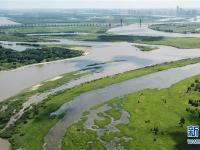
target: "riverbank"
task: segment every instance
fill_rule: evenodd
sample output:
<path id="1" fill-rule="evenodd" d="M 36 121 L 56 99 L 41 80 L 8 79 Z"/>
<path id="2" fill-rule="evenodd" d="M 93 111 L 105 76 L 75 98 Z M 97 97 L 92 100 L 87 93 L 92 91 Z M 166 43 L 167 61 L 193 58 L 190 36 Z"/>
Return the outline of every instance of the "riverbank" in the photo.
<path id="1" fill-rule="evenodd" d="M 63 104 L 71 100 L 82 93 L 92 90 L 105 87 L 106 86 L 126 80 L 155 72 L 156 72 L 167 69 L 186 65 L 188 64 L 195 63 L 199 62 L 199 58 L 194 59 L 196 60 L 188 59 L 190 60 L 184 60 L 170 63 L 166 63 L 161 65 L 156 65 L 152 67 L 148 67 L 128 72 L 127 73 L 101 79 L 91 82 L 79 85 L 74 87 L 75 88 L 68 89 L 55 95 L 52 95 L 45 100 L 41 103 L 36 105 L 38 106 L 34 108 L 34 112 L 38 112 L 37 113 L 33 113 L 33 109 L 31 109 L 25 113 L 24 117 L 20 119 L 20 121 L 16 123 L 15 127 L 11 127 L 4 131 L 5 132 L 7 136 L 11 136 L 13 141 L 11 141 L 12 145 L 13 145 L 14 149 L 17 148 L 23 147 L 26 149 L 40 150 L 42 148 L 43 142 L 43 138 L 47 133 L 51 127 L 52 127 L 58 122 L 60 117 L 62 118 L 61 116 L 50 118 L 49 119 L 49 114 L 55 111 Z M 29 143 L 30 139 L 32 142 L 30 147 Z M 60 82 L 58 81 L 63 79 L 62 78 L 55 81 L 56 82 Z M 37 140 L 33 137 L 38 136 Z M 29 118 L 30 114 L 33 117 Z M 16 134 L 15 130 L 18 130 Z M 38 90 L 40 90 L 40 86 Z M 37 120 L 39 119 L 40 121 Z"/>

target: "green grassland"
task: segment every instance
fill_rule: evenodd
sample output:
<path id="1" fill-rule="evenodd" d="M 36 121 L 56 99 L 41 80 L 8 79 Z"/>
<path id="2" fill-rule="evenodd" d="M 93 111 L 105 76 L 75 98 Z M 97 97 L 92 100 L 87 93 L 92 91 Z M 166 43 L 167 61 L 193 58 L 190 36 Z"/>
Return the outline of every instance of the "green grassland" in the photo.
<path id="1" fill-rule="evenodd" d="M 20 34 L 24 34 L 39 33 L 55 33 L 72 32 L 76 32 L 93 33 L 105 33 L 109 27 L 107 26 L 89 26 L 91 25 L 85 26 L 77 26 L 73 25 L 75 26 L 59 26 L 53 27 L 49 26 L 39 27 L 21 27 L 15 28 L 1 29 L 2 32 L 4 32 L 12 34 L 16 33 Z"/>
<path id="2" fill-rule="evenodd" d="M 91 46 L 81 45 L 75 45 L 61 44 L 46 44 L 44 45 L 40 45 L 40 47 L 45 48 L 49 48 L 50 47 L 51 48 L 52 47 L 65 48 L 71 49 L 79 47 L 82 48 L 87 48 Z"/>
<path id="3" fill-rule="evenodd" d="M 149 26 L 149 28 L 153 29 L 154 30 L 162 31 L 167 32 L 182 33 L 184 34 L 189 33 L 200 33 L 200 24 L 198 23 L 188 23 L 186 24 L 175 23 L 171 24 L 154 24 Z"/>
<path id="4" fill-rule="evenodd" d="M 138 36 L 114 35 L 102 35 L 93 40 L 98 41 L 105 41 L 114 42 L 125 41 L 129 42 L 140 43 L 156 45 L 164 45 L 171 46 L 184 49 L 200 48 L 200 38 L 176 38 L 158 37 L 142 37 Z"/>
<path id="5" fill-rule="evenodd" d="M 92 146 L 99 150 L 104 150 L 104 148 L 102 144 L 100 143 L 96 137 L 97 136 L 95 132 L 91 130 L 86 130 L 85 132 L 83 125 L 84 121 L 82 121 L 80 122 L 75 124 L 68 129 L 67 134 L 64 139 L 62 145 L 62 150 L 70 149 L 71 150 L 85 150 L 89 149 L 88 142 L 91 141 L 93 142 Z M 72 142 L 73 141 L 75 142 Z"/>
<path id="6" fill-rule="evenodd" d="M 162 38 L 162 40 L 158 41 L 154 40 L 156 41 L 145 41 L 144 43 L 148 44 L 152 44 L 161 45 L 171 46 L 182 49 L 191 49 L 200 48 L 200 38 Z"/>
<path id="7" fill-rule="evenodd" d="M 121 138 L 118 144 L 120 144 L 128 150 L 133 150 L 131 149 L 140 150 L 158 150 L 198 150 L 200 146 L 196 145 L 187 145 L 187 126 L 192 124 L 195 125 L 200 123 L 199 118 L 200 110 L 199 106 L 193 106 L 188 103 L 189 99 L 195 100 L 199 100 L 200 94 L 199 90 L 200 81 L 199 83 L 200 76 L 196 76 L 185 80 L 178 83 L 166 89 L 156 89 L 139 91 L 139 92 L 127 95 L 122 98 L 115 98 L 106 103 L 112 106 L 112 104 L 117 102 L 121 104 L 122 109 L 126 110 L 130 114 L 129 123 L 125 125 L 119 123 L 116 127 L 121 131 L 117 132 L 111 132 L 107 131 L 101 139 L 107 142 L 111 141 L 115 137 Z M 94 150 L 104 150 L 102 143 L 98 140 L 96 132 L 89 129 L 85 130 L 83 129 L 83 125 L 84 121 L 80 121 L 70 127 L 67 131 L 62 143 L 62 149 L 67 150 L 70 146 L 70 149 L 79 149 L 80 147 L 84 150 L 88 149 L 87 141 L 94 141 L 93 146 Z M 95 135 L 96 133 L 96 138 L 92 137 L 83 138 L 79 141 L 79 137 L 84 137 L 84 135 L 88 135 L 91 131 Z M 121 137 L 130 137 L 133 139 L 127 142 Z M 98 145 L 96 144 L 100 142 L 102 146 L 96 146 Z M 190 89 L 188 92 L 188 87 Z"/>
<path id="8" fill-rule="evenodd" d="M 2 32 L 0 32 L 0 41 L 6 41 L 21 42 L 46 42 L 51 40 L 46 40 L 41 37 L 31 36 L 28 37 L 24 34 L 19 34 L 15 33 L 17 34 L 11 33 L 13 34 Z"/>
<path id="9" fill-rule="evenodd" d="M 183 66 L 190 64 L 197 63 L 200 61 L 200 57 L 195 59 L 191 59 L 168 63 L 161 64 L 132 71 L 126 73 L 104 78 L 83 84 L 76 86 L 75 87 L 58 93 L 50 96 L 42 102 L 34 107 L 27 111 L 20 120 L 18 120 L 16 124 L 10 127 L 5 130 L 1 130 L 0 136 L 9 139 L 12 145 L 13 149 L 23 148 L 25 150 L 41 150 L 43 143 L 43 138 L 51 127 L 59 120 L 59 117 L 49 117 L 50 113 L 55 111 L 63 104 L 71 100 L 82 93 L 92 90 L 105 87 L 109 85 L 140 76 L 156 72 L 167 69 L 172 68 Z M 12 104 L 17 100 L 18 103 L 22 104 L 26 99 L 21 100 L 20 96 L 24 96 L 26 98 L 32 94 L 30 93 L 26 95 L 26 94 L 19 95 L 8 101 L 3 102 L 7 104 L 11 103 Z M 2 119 L 5 118 L 5 114 L 8 117 L 12 115 L 12 111 L 10 110 L 8 115 L 3 113 Z M 5 126 L 5 120 L 1 126 L 1 127 Z M 59 81 L 58 79 L 51 87 Z M 74 77 L 73 75 L 68 81 Z M 59 85 L 63 83 L 61 80 Z"/>
<path id="10" fill-rule="evenodd" d="M 102 118 L 102 120 L 96 119 L 94 120 L 94 124 L 99 127 L 102 128 L 103 128 L 108 124 L 109 124 L 111 120 L 110 119 L 110 118 L 106 116 L 102 113 L 98 113 L 97 115 Z"/>
<path id="11" fill-rule="evenodd" d="M 83 38 L 90 37 L 90 36 L 94 38 L 105 33 L 110 27 L 106 26 L 68 26 L 64 27 L 60 26 L 55 27 L 51 27 L 45 26 L 47 27 L 26 27 L 8 28 L 3 29 L 5 28 L 0 29 L 0 41 L 6 41 L 25 42 L 34 42 L 51 41 L 51 39 L 60 38 L 66 38 L 66 37 L 71 39 L 74 37 L 78 38 L 77 39 L 82 37 Z M 87 35 L 79 35 L 75 36 L 71 35 L 61 36 L 29 36 L 26 34 L 39 33 L 61 33 L 63 32 L 67 32 L 74 33 L 78 32 L 83 33 L 90 33 Z"/>
<path id="12" fill-rule="evenodd" d="M 107 42 L 130 42 L 156 45 L 163 45 L 170 46 L 182 49 L 189 49 L 200 48 L 200 38 L 189 38 L 163 37 L 145 37 L 139 36 L 121 35 L 113 35 L 105 33 L 104 34 L 102 33 L 103 34 L 98 34 L 80 35 L 60 36 L 50 37 L 47 38 L 50 40 L 57 38 L 55 39 L 68 39 L 75 40 L 88 41 Z"/>

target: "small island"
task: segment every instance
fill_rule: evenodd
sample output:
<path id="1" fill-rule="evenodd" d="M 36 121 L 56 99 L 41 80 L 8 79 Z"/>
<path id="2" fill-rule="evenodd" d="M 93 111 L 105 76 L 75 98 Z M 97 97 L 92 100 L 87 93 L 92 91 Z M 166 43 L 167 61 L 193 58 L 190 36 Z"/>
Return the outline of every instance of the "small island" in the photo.
<path id="1" fill-rule="evenodd" d="M 141 51 L 150 51 L 158 49 L 158 47 L 153 46 L 139 45 L 133 45 Z"/>
<path id="2" fill-rule="evenodd" d="M 10 49 L 2 48 L 4 47 L 0 46 L 0 71 L 3 70 L 14 69 L 23 66 L 38 63 L 47 62 L 64 59 L 76 57 L 83 55 L 84 52 L 79 50 L 74 50 L 69 48 L 59 47 L 45 47 L 34 49 L 28 49 L 24 51 L 21 51 L 21 52 Z"/>

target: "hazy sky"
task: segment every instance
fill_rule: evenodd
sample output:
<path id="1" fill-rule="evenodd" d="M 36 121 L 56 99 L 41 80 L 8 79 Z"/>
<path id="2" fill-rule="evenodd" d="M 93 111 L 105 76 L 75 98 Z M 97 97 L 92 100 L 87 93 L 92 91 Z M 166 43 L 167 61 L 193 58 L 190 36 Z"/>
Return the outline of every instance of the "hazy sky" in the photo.
<path id="1" fill-rule="evenodd" d="M 30 8 L 78 8 L 130 8 L 134 9 L 141 8 L 175 8 L 177 4 L 178 5 L 185 8 L 200 8 L 200 0 L 0 0 L 0 9 L 13 9 L 17 8 L 17 9 L 21 8 L 25 9 Z"/>

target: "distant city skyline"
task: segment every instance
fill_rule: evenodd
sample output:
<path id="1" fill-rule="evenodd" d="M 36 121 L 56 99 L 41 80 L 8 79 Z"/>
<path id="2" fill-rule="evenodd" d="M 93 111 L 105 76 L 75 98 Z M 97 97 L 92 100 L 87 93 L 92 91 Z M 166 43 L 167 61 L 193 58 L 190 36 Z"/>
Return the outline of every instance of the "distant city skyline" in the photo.
<path id="1" fill-rule="evenodd" d="M 63 8 L 61 9 L 78 8 L 103 8 L 107 9 L 112 8 L 136 9 L 149 8 L 176 8 L 177 5 L 184 8 L 200 8 L 200 1 L 198 0 L 0 0 L 0 9 L 40 9 L 44 8 L 49 9 L 56 9 Z"/>

